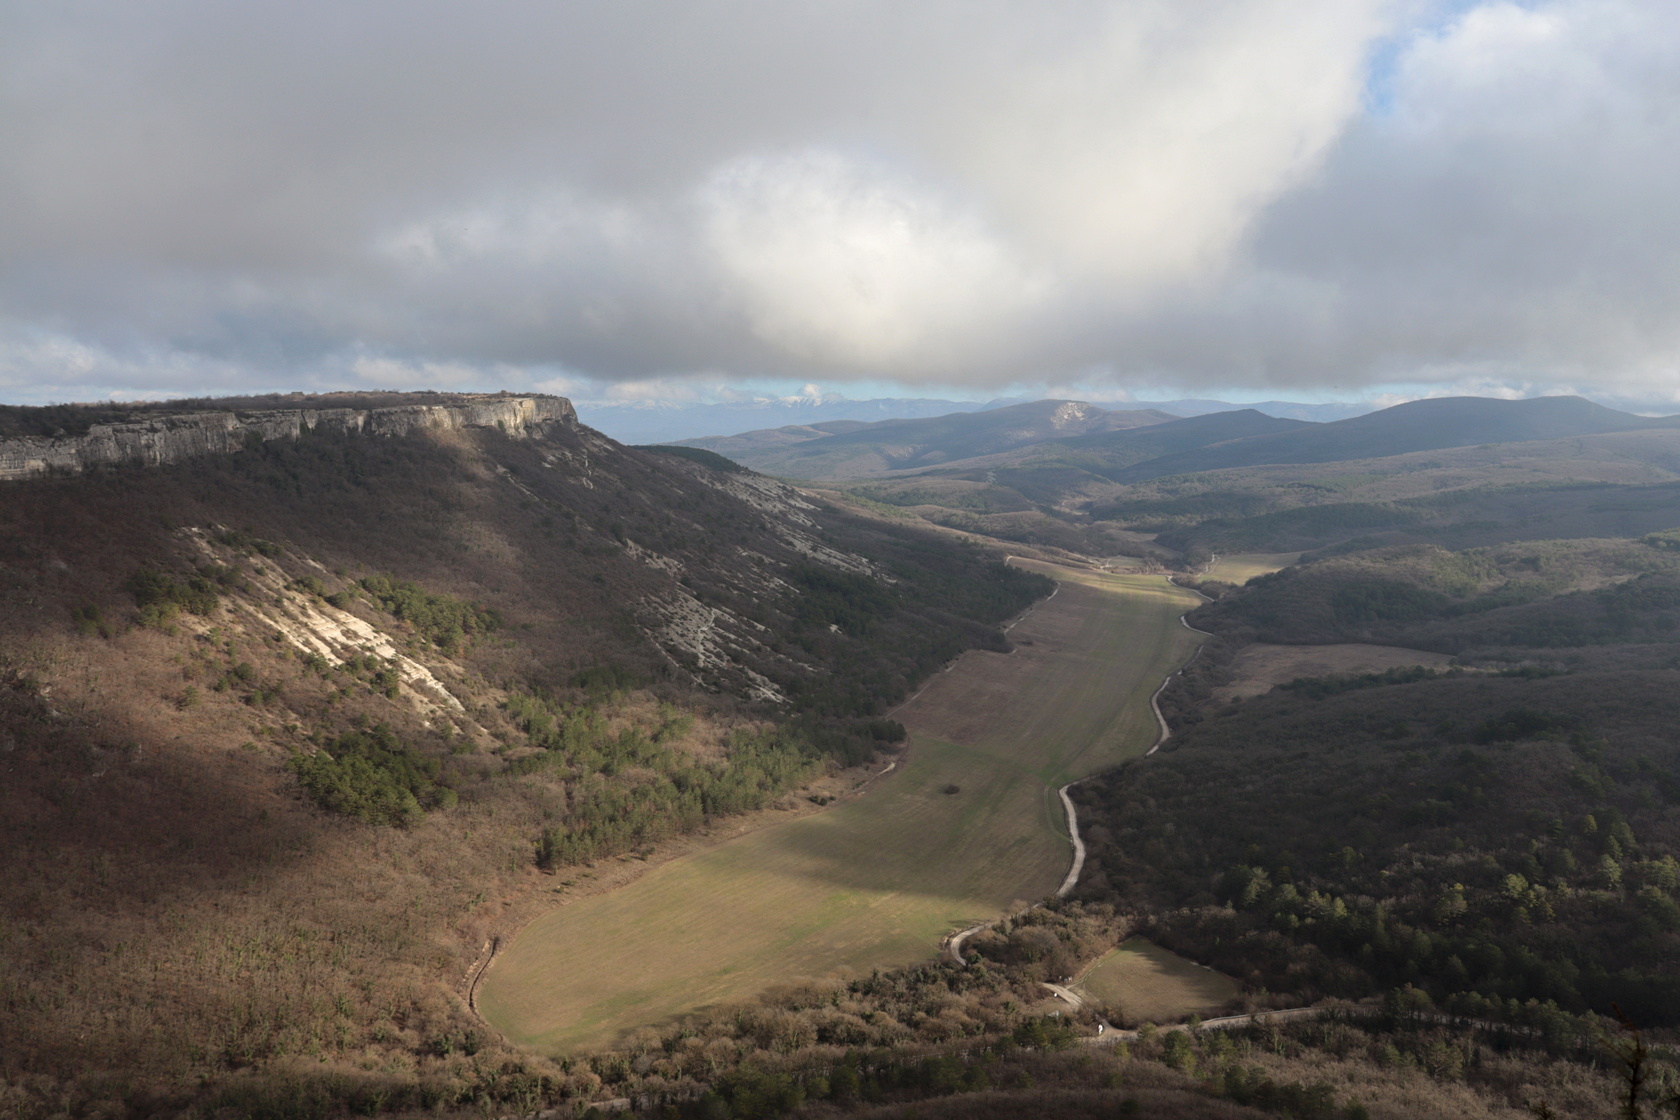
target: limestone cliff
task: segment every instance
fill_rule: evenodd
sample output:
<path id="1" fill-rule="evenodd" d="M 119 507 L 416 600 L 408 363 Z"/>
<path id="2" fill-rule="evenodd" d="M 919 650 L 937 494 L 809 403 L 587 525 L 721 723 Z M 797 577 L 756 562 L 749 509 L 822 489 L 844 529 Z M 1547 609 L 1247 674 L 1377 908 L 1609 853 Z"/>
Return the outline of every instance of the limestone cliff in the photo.
<path id="1" fill-rule="evenodd" d="M 93 425 L 86 434 L 53 438 L 28 437 L 0 440 L 0 481 L 19 480 L 51 474 L 77 474 L 93 466 L 129 463 L 160 465 L 200 456 L 238 452 L 256 441 L 297 438 L 307 430 L 393 437 L 419 431 L 497 426 L 511 436 L 526 437 L 554 424 L 576 425 L 576 413 L 568 399 L 552 396 L 459 395 L 442 404 L 420 404 L 364 409 L 328 407 L 262 410 L 208 410 L 144 415 L 132 421 Z"/>

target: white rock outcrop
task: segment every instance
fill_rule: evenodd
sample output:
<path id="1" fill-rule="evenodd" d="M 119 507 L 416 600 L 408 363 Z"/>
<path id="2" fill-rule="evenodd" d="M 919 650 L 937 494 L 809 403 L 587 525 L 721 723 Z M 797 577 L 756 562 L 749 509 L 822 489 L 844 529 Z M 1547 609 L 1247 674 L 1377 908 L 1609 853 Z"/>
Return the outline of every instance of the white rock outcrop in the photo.
<path id="1" fill-rule="evenodd" d="M 129 463 L 160 465 L 197 457 L 242 451 L 251 442 L 298 438 L 308 430 L 395 437 L 415 432 L 498 427 L 515 438 L 537 434 L 553 424 L 576 426 L 576 413 L 568 399 L 545 395 L 509 396 L 487 395 L 455 398 L 448 403 L 404 405 L 369 409 L 342 408 L 204 411 L 148 416 L 122 423 L 93 425 L 85 435 L 57 437 L 28 437 L 0 440 L 0 481 L 20 480 L 52 474 L 77 474 L 93 466 Z"/>

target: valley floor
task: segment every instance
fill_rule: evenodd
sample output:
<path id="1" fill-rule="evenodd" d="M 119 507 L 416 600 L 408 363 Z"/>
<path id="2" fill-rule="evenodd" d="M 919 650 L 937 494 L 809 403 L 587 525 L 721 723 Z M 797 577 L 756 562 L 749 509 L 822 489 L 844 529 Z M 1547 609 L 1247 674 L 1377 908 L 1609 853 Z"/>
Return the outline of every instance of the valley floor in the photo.
<path id="1" fill-rule="evenodd" d="M 902 965 L 932 956 L 944 935 L 1052 892 L 1066 870 L 1069 848 L 1056 787 L 1145 752 L 1157 735 L 1149 698 L 1161 680 L 1188 656 L 1199 638 L 1177 622 L 1199 600 L 1156 576 L 1108 576 L 1016 561 L 1060 578 L 1061 590 L 1014 626 L 1012 654 L 970 651 L 896 713 L 912 733 L 907 756 L 866 795 L 820 814 L 780 823 L 658 867 L 624 889 L 567 904 L 531 922 L 502 953 L 479 989 L 479 1010 L 513 1040 L 553 1051 L 608 1043 L 626 1031 L 705 1006 L 742 999 L 777 984 Z"/>

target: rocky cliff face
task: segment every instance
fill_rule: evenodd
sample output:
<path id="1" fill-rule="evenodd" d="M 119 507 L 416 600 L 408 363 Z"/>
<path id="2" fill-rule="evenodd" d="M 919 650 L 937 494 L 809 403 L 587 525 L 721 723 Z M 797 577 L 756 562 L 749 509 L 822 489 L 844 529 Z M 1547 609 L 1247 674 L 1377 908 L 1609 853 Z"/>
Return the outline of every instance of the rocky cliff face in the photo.
<path id="1" fill-rule="evenodd" d="M 555 424 L 576 426 L 576 413 L 568 399 L 544 395 L 518 396 L 487 395 L 456 397 L 446 404 L 420 404 L 368 409 L 335 408 L 246 411 L 201 411 L 151 416 L 124 423 L 95 425 L 84 435 L 55 438 L 25 437 L 0 441 L 0 481 L 19 480 L 51 474 L 75 474 L 94 466 L 125 463 L 160 465 L 206 455 L 235 453 L 255 442 L 299 438 L 306 430 L 384 436 L 475 427 L 498 427 L 513 437 L 535 435 Z"/>

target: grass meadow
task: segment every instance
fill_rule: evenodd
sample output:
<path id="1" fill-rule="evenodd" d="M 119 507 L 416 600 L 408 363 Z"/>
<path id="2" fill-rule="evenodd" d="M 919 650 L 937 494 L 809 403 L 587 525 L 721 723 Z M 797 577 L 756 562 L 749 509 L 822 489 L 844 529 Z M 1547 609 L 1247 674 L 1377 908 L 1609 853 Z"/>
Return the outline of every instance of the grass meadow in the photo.
<path id="1" fill-rule="evenodd" d="M 1225 1008 L 1240 992 L 1233 978 L 1199 965 L 1143 938 L 1132 938 L 1100 958 L 1089 967 L 1072 989 L 1108 1010 L 1109 1015 L 1126 1024 L 1175 1022 L 1194 1014 L 1208 1016 Z"/>
<path id="2" fill-rule="evenodd" d="M 1244 553 L 1218 556 L 1216 560 L 1200 577 L 1205 580 L 1225 582 L 1240 585 L 1257 576 L 1274 572 L 1297 562 L 1303 553 L 1297 551 L 1274 553 Z"/>
<path id="3" fill-rule="evenodd" d="M 480 987 L 479 1006 L 490 1022 L 516 1041 L 553 1051 L 604 1044 L 626 1031 L 702 1007 L 737 1000 L 778 984 L 906 964 L 932 956 L 947 933 L 1053 892 L 1071 858 L 1055 787 L 1145 752 L 1157 734 L 1147 697 L 1198 641 L 1176 619 L 1199 600 L 1156 576 L 1105 576 L 1016 561 L 1064 580 L 1057 595 L 1034 609 L 1012 629 L 1013 653 L 968 652 L 896 713 L 912 732 L 906 756 L 864 794 L 819 814 L 779 823 L 654 869 L 623 889 L 564 905 L 535 920 L 510 942 Z"/>

